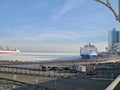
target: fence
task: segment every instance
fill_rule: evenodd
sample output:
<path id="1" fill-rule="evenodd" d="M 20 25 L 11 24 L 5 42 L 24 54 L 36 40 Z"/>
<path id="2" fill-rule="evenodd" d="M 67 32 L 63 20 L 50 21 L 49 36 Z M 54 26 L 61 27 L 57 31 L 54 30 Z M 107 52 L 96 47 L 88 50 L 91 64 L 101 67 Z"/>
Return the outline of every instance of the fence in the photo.
<path id="1" fill-rule="evenodd" d="M 70 71 L 65 71 L 67 70 L 63 71 L 57 70 L 58 71 L 54 70 L 50 71 L 49 70 L 45 71 L 47 70 L 43 70 L 32 68 L 27 68 L 13 67 L 4 66 L 0 66 L 0 72 L 3 73 L 9 73 L 18 74 L 31 75 L 39 76 L 50 77 L 72 77 L 76 76 L 76 73 L 74 73 Z"/>
<path id="2" fill-rule="evenodd" d="M 66 70 L 62 71 L 60 70 L 56 70 L 48 71 L 50 70 L 45 71 L 47 70 L 43 70 L 32 68 L 27 68 L 13 67 L 4 66 L 0 66 L 0 72 L 3 73 L 11 73 L 16 74 L 31 75 L 40 76 L 49 77 L 53 77 L 68 78 L 78 78 L 80 77 L 85 78 L 83 77 L 88 78 L 102 78 L 115 79 L 119 74 L 120 76 L 120 70 L 118 71 L 107 70 L 95 71 L 95 74 L 94 75 L 92 74 L 87 75 L 86 73 L 76 72 Z"/>

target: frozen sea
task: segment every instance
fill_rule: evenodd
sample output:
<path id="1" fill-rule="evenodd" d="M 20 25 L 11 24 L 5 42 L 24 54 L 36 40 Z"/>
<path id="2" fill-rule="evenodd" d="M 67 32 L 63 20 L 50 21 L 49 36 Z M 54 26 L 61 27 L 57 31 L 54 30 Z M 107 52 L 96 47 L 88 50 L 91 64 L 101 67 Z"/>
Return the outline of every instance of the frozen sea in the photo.
<path id="1" fill-rule="evenodd" d="M 14 55 L 11 54 L 7 55 L 1 54 L 0 57 L 1 62 L 3 60 L 4 61 L 5 60 L 14 61 L 18 60 L 19 61 L 31 61 L 36 62 L 39 61 L 37 62 L 44 61 L 57 61 L 58 60 L 62 61 L 65 60 L 63 61 L 68 60 L 80 60 L 81 58 L 79 54 L 80 53 L 48 53 L 34 52 L 21 52 L 20 54 Z"/>

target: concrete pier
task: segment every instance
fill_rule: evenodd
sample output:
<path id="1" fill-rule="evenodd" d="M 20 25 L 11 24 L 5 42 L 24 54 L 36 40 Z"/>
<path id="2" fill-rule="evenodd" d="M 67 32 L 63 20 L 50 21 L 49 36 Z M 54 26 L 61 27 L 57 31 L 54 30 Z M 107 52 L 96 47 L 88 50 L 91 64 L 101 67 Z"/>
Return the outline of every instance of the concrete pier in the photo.
<path id="1" fill-rule="evenodd" d="M 109 63 L 110 62 L 114 62 L 118 60 L 114 58 L 110 59 L 110 58 L 108 59 L 91 60 L 77 61 L 73 61 L 55 62 L 28 62 L 14 61 L 16 62 L 2 61 L 0 64 L 0 77 L 2 78 L 6 78 L 6 80 L 2 82 L 5 82 L 10 79 L 14 82 L 14 81 L 22 83 L 22 82 L 27 84 L 27 86 L 23 86 L 25 85 L 16 88 L 15 90 L 82 90 L 94 90 L 94 88 L 97 88 L 97 90 L 104 90 L 111 82 L 113 80 L 120 74 L 120 70 L 108 69 L 109 70 L 102 69 L 104 70 L 99 70 L 95 69 L 95 75 L 86 75 L 86 73 L 77 72 L 73 72 L 64 70 L 63 71 L 59 70 L 54 71 L 53 69 L 52 71 L 46 70 L 42 70 L 39 68 L 32 68 L 26 67 L 28 68 L 22 67 L 16 67 L 16 65 L 29 65 L 33 64 L 33 65 L 37 64 L 47 66 L 51 66 L 66 67 L 74 65 L 89 65 L 93 67 L 99 63 L 105 62 Z M 5 89 L 0 89 L 3 90 Z M 29 85 L 30 83 L 30 87 Z"/>
<path id="2" fill-rule="evenodd" d="M 81 90 L 79 89 L 88 90 L 95 90 L 93 89 L 97 88 L 97 90 L 104 90 L 111 82 L 111 80 L 98 80 L 87 78 L 60 78 L 54 77 L 56 78 L 37 76 L 21 75 L 14 76 L 17 74 L 2 74 L 1 72 L 0 77 L 12 78 L 11 79 L 13 78 L 13 80 L 15 76 L 16 77 L 15 79 L 19 81 L 29 83 L 33 85 L 27 86 L 22 86 L 15 89 L 16 90 Z"/>

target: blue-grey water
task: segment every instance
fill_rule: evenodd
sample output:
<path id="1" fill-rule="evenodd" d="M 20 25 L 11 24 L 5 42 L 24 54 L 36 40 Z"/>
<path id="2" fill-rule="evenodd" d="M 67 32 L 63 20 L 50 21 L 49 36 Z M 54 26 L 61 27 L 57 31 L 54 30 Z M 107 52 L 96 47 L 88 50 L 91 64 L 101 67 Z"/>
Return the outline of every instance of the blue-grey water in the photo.
<path id="1" fill-rule="evenodd" d="M 48 53 L 34 52 L 21 52 L 20 54 L 14 55 L 10 54 L 8 55 L 0 54 L 0 60 L 4 60 L 2 61 L 6 60 L 13 61 L 19 60 L 17 61 L 34 61 L 32 62 L 36 61 L 35 62 L 39 61 L 37 62 L 42 61 L 50 61 L 61 60 L 59 61 L 66 60 L 79 60 L 81 58 L 79 54 L 80 53 Z"/>

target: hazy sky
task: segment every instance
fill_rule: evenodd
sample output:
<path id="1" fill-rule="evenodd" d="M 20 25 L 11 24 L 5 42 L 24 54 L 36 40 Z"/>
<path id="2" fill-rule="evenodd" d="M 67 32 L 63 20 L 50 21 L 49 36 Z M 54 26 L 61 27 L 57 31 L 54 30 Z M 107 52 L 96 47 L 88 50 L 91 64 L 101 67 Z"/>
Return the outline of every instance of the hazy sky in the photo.
<path id="1" fill-rule="evenodd" d="M 106 7 L 99 3 L 94 0 L 0 0 L 0 44 L 4 44 L 9 45 L 12 47 L 18 48 L 22 51 L 35 51 L 56 52 L 79 52 L 79 48 L 86 44 L 90 42 L 96 45 L 99 49 L 100 50 L 104 50 L 107 45 L 108 34 L 108 30 L 110 30 L 114 27 L 115 27 L 120 30 L 120 24 L 116 21 L 114 16 L 112 12 Z M 110 0 L 113 6 L 116 10 L 117 11 L 118 4 L 118 0 Z"/>

